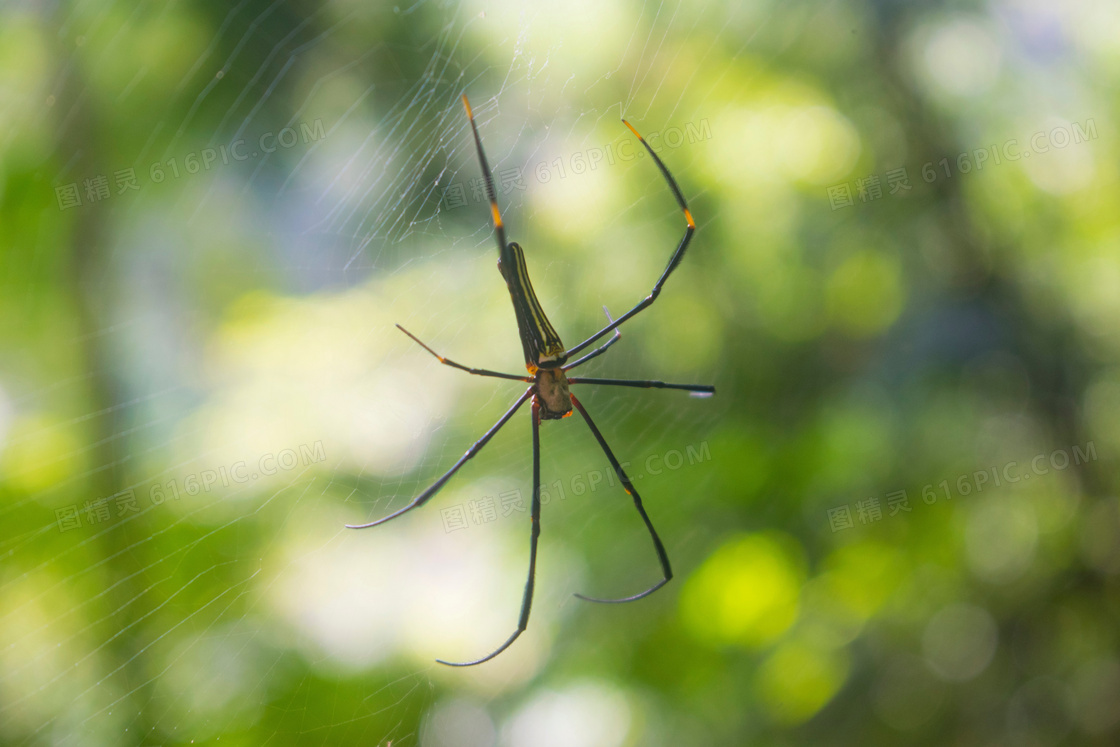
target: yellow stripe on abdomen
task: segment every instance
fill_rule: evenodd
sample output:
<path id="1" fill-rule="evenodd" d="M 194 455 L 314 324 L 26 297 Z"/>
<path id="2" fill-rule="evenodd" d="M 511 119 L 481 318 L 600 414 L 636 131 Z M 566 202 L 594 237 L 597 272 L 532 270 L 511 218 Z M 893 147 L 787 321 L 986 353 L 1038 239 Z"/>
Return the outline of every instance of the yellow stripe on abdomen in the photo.
<path id="1" fill-rule="evenodd" d="M 565 350 L 563 343 L 547 318 L 535 294 L 528 273 L 523 250 L 515 243 L 510 243 L 507 258 L 513 266 L 501 268 L 510 291 L 526 358 L 526 364 L 535 368 L 539 363 L 554 360 L 562 356 Z"/>

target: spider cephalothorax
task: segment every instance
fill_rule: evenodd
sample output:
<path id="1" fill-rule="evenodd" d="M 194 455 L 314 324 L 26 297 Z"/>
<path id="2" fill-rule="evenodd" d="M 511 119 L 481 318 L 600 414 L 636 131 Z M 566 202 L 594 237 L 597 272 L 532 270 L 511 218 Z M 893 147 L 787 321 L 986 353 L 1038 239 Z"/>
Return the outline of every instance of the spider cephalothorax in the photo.
<path id="1" fill-rule="evenodd" d="M 701 394 L 714 394 L 714 386 L 670 384 L 659 381 L 568 377 L 567 372 L 602 354 L 621 337 L 617 327 L 653 303 L 666 280 L 681 260 L 695 230 L 695 224 L 680 190 L 659 157 L 629 123 L 622 121 L 639 139 L 667 181 L 685 217 L 686 230 L 675 252 L 650 294 L 617 320 L 607 314 L 608 324 L 593 335 L 572 348 L 566 349 L 541 308 L 530 282 L 523 251 L 517 243 L 506 243 L 504 227 L 495 196 L 493 182 L 470 106 L 465 95 L 462 100 L 471 126 L 483 174 L 499 251 L 499 269 L 507 284 L 512 300 L 529 376 L 510 374 L 464 366 L 441 356 L 402 327 L 396 325 L 442 363 L 478 375 L 523 382 L 531 384 L 504 415 L 438 480 L 406 506 L 380 519 L 361 525 L 347 525 L 353 528 L 366 528 L 381 524 L 425 503 L 514 416 L 527 400 L 532 400 L 533 479 L 529 570 L 518 626 L 506 642 L 485 657 L 464 663 L 440 662 L 454 666 L 470 666 L 490 660 L 506 649 L 527 627 L 533 593 L 541 509 L 540 450 L 539 428 L 542 421 L 563 419 L 577 409 L 610 463 L 623 488 L 630 496 L 651 537 L 664 578 L 642 592 L 618 599 L 597 599 L 577 594 L 582 599 L 599 602 L 628 602 L 648 596 L 672 579 L 672 570 L 665 550 L 634 486 L 583 405 L 569 390 L 569 384 L 595 384 L 616 386 L 678 389 Z M 613 331 L 613 336 L 601 345 L 570 363 L 568 358 Z"/>
<path id="2" fill-rule="evenodd" d="M 538 368 L 534 383 L 536 397 L 541 406 L 541 416 L 543 420 L 559 419 L 569 416 L 572 411 L 572 403 L 566 374 L 562 368 Z"/>

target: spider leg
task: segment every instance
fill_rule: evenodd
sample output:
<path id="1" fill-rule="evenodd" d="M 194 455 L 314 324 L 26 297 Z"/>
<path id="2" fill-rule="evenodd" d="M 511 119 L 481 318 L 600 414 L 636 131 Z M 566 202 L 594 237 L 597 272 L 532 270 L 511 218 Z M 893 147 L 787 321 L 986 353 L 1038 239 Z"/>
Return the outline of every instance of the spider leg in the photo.
<path id="1" fill-rule="evenodd" d="M 621 335 L 621 331 L 615 328 L 613 337 L 604 344 L 590 353 L 564 366 L 562 370 L 567 371 L 575 368 L 604 353 L 610 347 L 620 339 Z M 603 310 L 607 318 L 608 322 L 614 322 L 606 306 L 603 306 Z"/>
<path id="2" fill-rule="evenodd" d="M 362 529 L 380 525 L 414 508 L 421 506 L 434 496 L 459 469 L 480 450 L 517 411 L 534 391 L 530 387 L 522 394 L 508 411 L 498 420 L 496 424 L 468 449 L 462 457 L 442 476 L 438 480 L 406 506 L 381 519 L 361 525 L 346 525 L 347 528 Z"/>
<path id="3" fill-rule="evenodd" d="M 603 603 L 621 603 L 641 599 L 653 593 L 671 580 L 672 572 L 667 553 L 642 504 L 641 498 L 602 435 L 583 406 L 575 396 L 571 394 L 571 400 L 586 422 L 619 477 L 626 492 L 632 496 L 634 504 L 649 532 L 659 559 L 663 574 L 663 579 L 644 591 L 634 595 L 618 599 L 605 599 L 593 598 L 580 594 L 574 594 L 578 598 L 588 601 Z"/>
<path id="4" fill-rule="evenodd" d="M 532 406 L 533 458 L 533 489 L 531 509 L 531 526 L 530 555 L 528 575 L 524 593 L 518 626 L 511 636 L 497 649 L 483 658 L 468 662 L 459 663 L 437 660 L 438 663 L 459 667 L 473 666 L 491 660 L 510 646 L 527 627 L 532 602 L 535 579 L 535 568 L 540 527 L 541 502 L 540 497 L 541 486 L 540 479 L 540 442 L 539 438 L 540 416 L 540 404 L 534 399 Z"/>
<path id="5" fill-rule="evenodd" d="M 531 383 L 533 379 L 526 377 L 513 374 L 509 374 L 483 369 L 468 367 L 441 356 L 411 333 L 404 328 L 399 324 L 394 325 L 414 341 L 435 357 L 443 364 L 465 371 L 471 374 L 506 379 L 526 382 Z"/>
<path id="6" fill-rule="evenodd" d="M 473 111 L 464 92 L 461 99 L 471 127 L 481 168 L 485 182 L 485 189 L 490 205 L 492 222 L 494 226 L 496 239 L 498 243 L 500 256 L 505 257 L 507 249 L 504 226 L 496 200 L 496 194 L 491 173 L 483 149 L 480 136 L 473 115 Z"/>
<path id="7" fill-rule="evenodd" d="M 594 342 L 652 304 L 659 294 L 668 277 L 676 268 L 682 259 L 695 231 L 696 225 L 679 187 L 667 168 L 658 156 L 632 125 L 623 118 L 623 122 L 640 141 L 652 158 L 666 180 L 684 215 L 686 222 L 685 232 L 667 266 L 649 294 L 633 308 L 582 342 L 565 352 L 566 357 L 576 353 Z"/>
<path id="8" fill-rule="evenodd" d="M 632 380 L 572 377 L 567 379 L 569 384 L 597 384 L 629 387 L 652 388 L 674 389 L 688 391 L 698 394 L 710 395 L 715 393 L 715 387 L 711 385 L 701 385 L 673 384 L 655 380 Z"/>

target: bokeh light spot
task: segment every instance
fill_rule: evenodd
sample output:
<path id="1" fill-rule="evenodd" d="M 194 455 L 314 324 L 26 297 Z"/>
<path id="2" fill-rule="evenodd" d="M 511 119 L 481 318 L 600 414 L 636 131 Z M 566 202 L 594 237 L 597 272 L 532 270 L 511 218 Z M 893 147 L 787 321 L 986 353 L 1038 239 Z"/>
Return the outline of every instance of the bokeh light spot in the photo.
<path id="1" fill-rule="evenodd" d="M 833 323 L 852 335 L 860 337 L 875 335 L 893 324 L 901 312 L 904 296 L 900 267 L 896 260 L 873 251 L 861 251 L 845 260 L 829 279 L 827 288 L 828 310 Z"/>
<path id="2" fill-rule="evenodd" d="M 802 642 L 792 641 L 784 644 L 762 665 L 757 675 L 756 686 L 762 701 L 773 719 L 783 724 L 793 724 L 805 721 L 818 711 L 834 696 L 846 679 L 848 666 L 846 657 L 840 652 L 821 649 Z"/>
<path id="3" fill-rule="evenodd" d="M 944 608 L 935 615 L 926 626 L 922 643 L 926 661 L 937 675 L 947 681 L 966 681 L 972 679 L 985 670 L 993 658 L 998 640 L 998 633 L 996 625 L 990 614 L 982 608 L 967 604 L 953 604 Z"/>
<path id="4" fill-rule="evenodd" d="M 572 744 L 589 747 L 617 747 L 623 743 L 630 729 L 631 715 L 625 696 L 615 689 L 599 683 L 581 683 L 562 691 L 543 691 L 514 716 L 503 732 L 503 744 L 509 747 L 567 747 Z"/>
<path id="5" fill-rule="evenodd" d="M 797 618 L 799 606 L 799 590 L 804 578 L 804 564 L 799 544 L 779 534 L 759 534 L 739 537 L 727 542 L 714 553 L 686 583 L 681 600 L 682 614 L 689 628 L 699 638 L 720 645 L 735 644 L 750 647 L 760 646 L 774 640 L 789 628 Z"/>
<path id="6" fill-rule="evenodd" d="M 67 425 L 44 415 L 30 415 L 16 418 L 12 423 L 0 462 L 5 479 L 12 487 L 32 493 L 40 492 L 60 483 L 77 470 L 81 462 L 82 443 Z"/>

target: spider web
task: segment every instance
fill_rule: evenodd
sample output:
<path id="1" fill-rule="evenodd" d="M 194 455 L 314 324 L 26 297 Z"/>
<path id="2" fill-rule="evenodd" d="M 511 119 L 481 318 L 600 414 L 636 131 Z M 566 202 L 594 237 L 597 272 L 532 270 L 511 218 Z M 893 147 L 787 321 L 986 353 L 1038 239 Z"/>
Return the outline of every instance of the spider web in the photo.
<path id="1" fill-rule="evenodd" d="M 588 4 L 559 13 L 510 4 L 241 3 L 233 4 L 76 2 L 52 14 L 32 3 L 3 11 L 36 28 L 53 54 L 40 99 L 23 110 L 24 128 L 55 127 L 59 134 L 42 177 L 53 187 L 132 166 L 140 188 L 80 207 L 75 230 L 96 227 L 77 287 L 91 302 L 46 372 L 25 361 L 11 366 L 2 381 L 9 441 L 27 460 L 6 466 L 5 478 L 26 487 L 0 509 L 11 530 L 1 538 L 0 734 L 15 745 L 201 742 L 241 734 L 272 743 L 440 744 L 452 722 L 486 741 L 521 744 L 534 712 L 552 706 L 523 689 L 565 644 L 556 636 L 577 614 L 570 593 L 594 586 L 585 555 L 605 524 L 626 534 L 610 555 L 630 566 L 615 580 L 637 589 L 657 570 L 645 536 L 618 488 L 548 504 L 530 632 L 492 666 L 465 672 L 439 668 L 431 659 L 477 657 L 504 638 L 516 620 L 525 562 L 526 513 L 503 514 L 500 496 L 518 490 L 527 505 L 531 464 L 527 407 L 430 505 L 389 526 L 357 533 L 342 528 L 399 507 L 449 466 L 517 397 L 517 383 L 475 379 L 443 368 L 392 327 L 398 321 L 440 352 L 464 363 L 517 372 L 521 355 L 484 205 L 472 194 L 479 170 L 458 96 L 469 93 L 494 174 L 517 173 L 523 185 L 499 177 L 499 198 L 512 238 L 523 244 L 542 304 L 569 345 L 601 325 L 603 304 L 619 315 L 646 293 L 679 238 L 682 220 L 648 158 L 621 159 L 624 115 L 646 134 L 676 128 L 683 142 L 662 152 L 691 201 L 704 197 L 687 185 L 711 137 L 702 134 L 719 115 L 712 93 L 733 82 L 703 62 L 717 46 L 769 60 L 792 40 L 771 23 L 777 8 L 647 2 L 621 12 Z M 718 404 L 626 390 L 582 395 L 619 457 L 632 462 L 697 445 L 719 422 Z M 675 352 L 650 355 L 669 312 L 656 307 L 625 327 L 621 344 L 585 370 L 591 375 L 709 380 L 716 364 L 654 371 Z M 589 434 L 575 418 L 542 428 L 545 485 L 607 467 Z M 660 525 L 670 553 L 687 556 L 693 538 L 685 528 Z M 115 102 L 126 114 L 94 123 L 86 120 L 88 99 Z M 674 499 L 654 482 L 641 481 L 654 517 Z M 563 694 L 573 703 L 613 702 L 592 683 Z M 198 489 L 210 473 L 231 474 L 239 462 L 252 479 Z M 289 451 L 298 463 L 266 476 L 260 459 Z M 498 517 L 476 523 L 466 506 L 489 496 Z M 52 512 L 77 506 L 82 526 L 62 531 Z M 160 35 L 182 23 L 191 29 L 161 56 Z M 59 234 L 45 230 L 31 256 L 55 254 Z M 447 532 L 445 508 L 466 510 L 466 529 Z M 111 518 L 93 521 L 84 503 L 106 497 Z M 670 286 L 699 281 L 692 254 Z M 617 709 L 595 722 L 622 740 Z M 120 515 L 118 499 L 132 491 L 138 510 Z M 698 467 L 683 476 L 701 494 L 706 480 Z M 603 160 L 576 174 L 574 155 Z M 101 140 L 84 142 L 79 133 L 96 126 Z"/>

